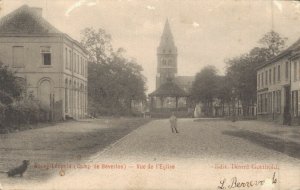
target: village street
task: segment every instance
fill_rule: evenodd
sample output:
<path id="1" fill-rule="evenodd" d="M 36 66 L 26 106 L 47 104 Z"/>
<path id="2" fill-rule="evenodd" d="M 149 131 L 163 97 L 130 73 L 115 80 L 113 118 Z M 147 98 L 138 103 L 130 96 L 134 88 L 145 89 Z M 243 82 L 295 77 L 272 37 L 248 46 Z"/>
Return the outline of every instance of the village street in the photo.
<path id="1" fill-rule="evenodd" d="M 262 189 L 274 188 L 279 190 L 281 186 L 293 188 L 299 187 L 299 177 L 300 173 L 299 144 L 295 144 L 261 136 L 246 129 L 251 127 L 249 123 L 254 125 L 256 121 L 245 122 L 246 128 L 242 126 L 243 122 L 233 122 L 215 119 L 205 119 L 198 121 L 191 119 L 179 119 L 178 126 L 180 134 L 171 133 L 168 120 L 163 120 L 155 120 L 133 131 L 118 141 L 109 145 L 103 150 L 86 159 L 76 163 L 68 168 L 62 170 L 63 174 L 59 172 L 48 180 L 41 183 L 33 181 L 26 182 L 19 180 L 23 184 L 10 184 L 9 187 L 26 189 L 27 185 L 32 189 L 32 185 L 37 189 L 60 189 L 67 186 L 73 189 L 83 189 L 87 187 L 94 189 L 120 189 L 126 187 L 130 189 L 153 189 L 157 188 L 174 189 L 217 189 L 222 179 L 226 178 L 228 182 L 235 176 L 241 181 L 258 180 L 267 180 Z M 274 174 L 278 181 L 273 185 L 270 181 Z M 273 131 L 281 132 L 282 128 L 273 127 Z M 38 168 L 29 168 L 32 172 Z"/>

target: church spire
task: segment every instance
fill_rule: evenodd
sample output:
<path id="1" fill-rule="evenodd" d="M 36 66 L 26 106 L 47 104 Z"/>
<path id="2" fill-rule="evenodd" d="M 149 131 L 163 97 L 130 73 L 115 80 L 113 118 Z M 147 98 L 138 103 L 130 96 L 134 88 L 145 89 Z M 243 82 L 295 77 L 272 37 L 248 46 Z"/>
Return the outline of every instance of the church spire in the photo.
<path id="1" fill-rule="evenodd" d="M 162 37 L 163 38 L 171 38 L 169 39 L 173 41 L 173 36 L 171 31 L 170 26 L 168 19 L 167 19 L 165 23 L 163 32 Z"/>
<path id="2" fill-rule="evenodd" d="M 160 43 L 159 48 L 159 49 L 163 51 L 164 50 L 171 49 L 173 53 L 176 53 L 177 49 L 175 45 L 173 37 L 170 26 L 169 21 L 167 18 L 164 26 L 164 29 L 162 34 Z"/>

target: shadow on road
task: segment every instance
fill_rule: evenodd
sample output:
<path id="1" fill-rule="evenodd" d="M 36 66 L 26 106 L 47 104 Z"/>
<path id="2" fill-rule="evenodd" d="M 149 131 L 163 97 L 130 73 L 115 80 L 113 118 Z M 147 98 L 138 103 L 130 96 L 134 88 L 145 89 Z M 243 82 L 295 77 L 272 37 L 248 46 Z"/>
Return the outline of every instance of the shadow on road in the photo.
<path id="1" fill-rule="evenodd" d="M 222 133 L 226 135 L 242 138 L 247 140 L 253 143 L 266 148 L 274 150 L 295 158 L 300 159 L 300 145 L 294 142 L 287 141 L 277 138 L 268 136 L 258 133 L 250 131 L 242 130 L 238 130 L 240 131 L 223 131 Z"/>

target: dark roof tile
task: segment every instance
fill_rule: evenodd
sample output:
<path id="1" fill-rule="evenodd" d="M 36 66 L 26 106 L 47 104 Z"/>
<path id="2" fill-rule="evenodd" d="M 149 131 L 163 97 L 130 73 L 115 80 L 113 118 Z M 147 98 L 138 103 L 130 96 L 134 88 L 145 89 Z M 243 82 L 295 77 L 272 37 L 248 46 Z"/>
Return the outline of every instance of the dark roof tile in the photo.
<path id="1" fill-rule="evenodd" d="M 62 33 L 42 17 L 43 16 L 38 15 L 34 9 L 26 5 L 24 5 L 7 15 L 1 18 L 0 23 L 0 33 L 3 34 L 20 34 L 18 33 L 27 34 L 39 34 L 58 33 Z"/>
<path id="2" fill-rule="evenodd" d="M 176 84 L 174 82 L 170 81 L 167 82 L 163 84 L 156 90 L 150 94 L 148 95 L 151 96 L 188 96 L 188 94 Z"/>

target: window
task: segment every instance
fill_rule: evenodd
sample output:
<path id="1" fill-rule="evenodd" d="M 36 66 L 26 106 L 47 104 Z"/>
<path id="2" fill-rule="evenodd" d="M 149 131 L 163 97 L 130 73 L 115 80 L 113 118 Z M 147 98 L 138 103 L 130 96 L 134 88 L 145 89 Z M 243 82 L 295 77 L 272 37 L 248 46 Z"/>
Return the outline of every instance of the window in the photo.
<path id="1" fill-rule="evenodd" d="M 272 109 L 272 113 L 275 113 L 276 107 L 276 94 L 274 90 L 272 93 L 273 105 Z"/>
<path id="2" fill-rule="evenodd" d="M 257 87 L 260 88 L 260 74 L 258 74 L 257 77 Z"/>
<path id="3" fill-rule="evenodd" d="M 265 108 L 264 112 L 267 113 L 268 111 L 268 94 L 267 93 L 263 94 L 265 95 L 265 105 L 264 106 Z"/>
<path id="4" fill-rule="evenodd" d="M 49 66 L 50 64 L 51 66 L 51 51 L 50 47 L 49 47 L 43 46 L 45 47 L 41 47 L 42 61 L 43 65 Z"/>
<path id="5" fill-rule="evenodd" d="M 299 69 L 298 73 L 299 75 L 298 74 L 299 78 L 298 80 L 300 80 L 300 61 L 298 62 L 299 64 L 298 70 Z"/>
<path id="6" fill-rule="evenodd" d="M 83 58 L 81 56 L 81 75 L 83 75 Z"/>
<path id="7" fill-rule="evenodd" d="M 79 55 L 77 55 L 77 73 L 79 73 Z"/>
<path id="8" fill-rule="evenodd" d="M 280 113 L 281 109 L 280 111 L 281 107 L 281 91 L 279 91 L 281 90 L 277 91 L 277 112 Z"/>
<path id="9" fill-rule="evenodd" d="M 13 67 L 24 67 L 24 47 L 22 46 L 14 46 L 13 49 Z"/>
<path id="10" fill-rule="evenodd" d="M 260 95 L 258 93 L 257 98 L 257 112 L 260 113 Z"/>
<path id="11" fill-rule="evenodd" d="M 72 53 L 70 49 L 69 51 L 69 64 L 70 62 L 69 67 L 71 71 L 72 69 Z"/>
<path id="12" fill-rule="evenodd" d="M 85 76 L 85 62 L 83 58 L 82 71 L 82 75 Z"/>
<path id="13" fill-rule="evenodd" d="M 294 117 L 298 116 L 298 91 L 292 91 L 292 112 L 293 116 L 296 116 Z"/>
<path id="14" fill-rule="evenodd" d="M 265 83 L 267 87 L 268 84 L 268 71 L 265 71 Z"/>
<path id="15" fill-rule="evenodd" d="M 68 51 L 66 47 L 65 50 L 65 67 L 67 70 L 69 66 L 68 65 Z"/>
<path id="16" fill-rule="evenodd" d="M 73 53 L 73 71 L 76 72 L 76 55 L 77 54 Z"/>
<path id="17" fill-rule="evenodd" d="M 297 113 L 298 115 L 296 116 L 299 116 L 300 110 L 300 100 L 299 102 L 300 98 L 300 91 L 298 91 L 297 95 L 298 93 L 298 97 L 296 98 L 298 98 L 298 102 L 297 107 L 298 108 Z"/>
<path id="18" fill-rule="evenodd" d="M 278 81 L 282 80 L 279 78 L 281 78 L 280 75 L 281 70 L 280 69 L 280 65 L 278 65 L 278 72 L 277 70 L 278 73 L 277 78 L 278 76 Z"/>
<path id="19" fill-rule="evenodd" d="M 69 98 L 68 89 L 68 81 L 66 78 L 65 83 L 65 112 L 68 113 L 68 102 L 69 104 L 68 96 Z"/>
<path id="20" fill-rule="evenodd" d="M 264 73 L 262 71 L 261 76 L 261 85 L 263 88 L 264 84 Z"/>
<path id="21" fill-rule="evenodd" d="M 86 78 L 88 74 L 88 61 L 86 59 L 85 63 L 86 61 L 85 67 L 85 72 L 86 70 L 85 74 Z"/>
<path id="22" fill-rule="evenodd" d="M 269 84 L 273 83 L 272 82 L 272 77 L 271 79 L 272 74 L 271 76 L 272 71 L 273 70 L 269 69 Z"/>
<path id="23" fill-rule="evenodd" d="M 268 113 L 271 113 L 272 111 L 272 92 L 269 92 L 268 95 Z"/>
<path id="24" fill-rule="evenodd" d="M 285 74 L 285 78 L 288 79 L 289 75 L 289 64 L 290 63 L 286 62 Z"/>
<path id="25" fill-rule="evenodd" d="M 298 80 L 297 79 L 297 62 L 294 62 L 294 81 Z"/>
<path id="26" fill-rule="evenodd" d="M 273 84 L 275 84 L 276 80 L 276 67 L 274 67 L 273 70 Z"/>

